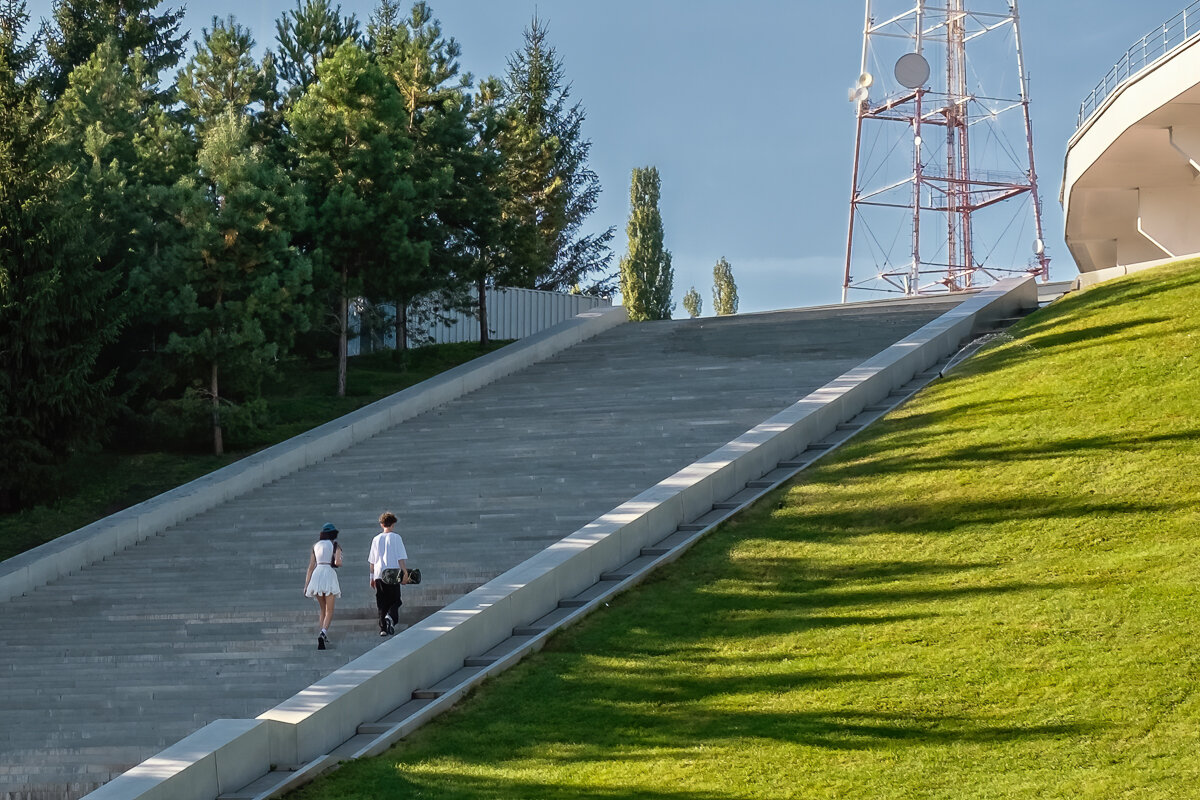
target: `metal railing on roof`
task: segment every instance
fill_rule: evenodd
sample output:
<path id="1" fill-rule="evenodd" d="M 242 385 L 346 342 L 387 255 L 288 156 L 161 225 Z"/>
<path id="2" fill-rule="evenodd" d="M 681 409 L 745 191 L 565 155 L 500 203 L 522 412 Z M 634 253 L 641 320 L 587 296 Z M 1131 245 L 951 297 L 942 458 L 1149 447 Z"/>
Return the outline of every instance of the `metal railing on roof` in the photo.
<path id="1" fill-rule="evenodd" d="M 1183 10 L 1133 43 L 1121 58 L 1081 103 L 1077 121 L 1077 130 L 1088 119 L 1121 84 L 1148 66 L 1171 52 L 1200 31 L 1200 0 L 1196 0 Z"/>

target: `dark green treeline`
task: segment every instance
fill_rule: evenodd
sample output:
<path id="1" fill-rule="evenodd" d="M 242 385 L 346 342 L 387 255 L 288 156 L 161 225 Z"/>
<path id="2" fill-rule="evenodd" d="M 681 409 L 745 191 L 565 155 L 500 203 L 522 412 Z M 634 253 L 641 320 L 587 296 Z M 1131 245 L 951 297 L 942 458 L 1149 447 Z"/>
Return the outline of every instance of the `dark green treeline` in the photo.
<path id="1" fill-rule="evenodd" d="M 496 285 L 610 293 L 611 230 L 585 236 L 581 227 L 597 202 L 600 184 L 589 167 L 583 108 L 569 102 L 569 83 L 542 21 L 534 18 L 502 76 L 475 80 L 459 68 L 460 48 L 423 1 L 408 7 L 381 0 L 365 24 L 326 0 L 300 0 L 276 22 L 275 47 L 262 54 L 253 34 L 233 18 L 215 19 L 195 36 L 182 29 L 183 12 L 146 0 L 57 0 L 51 18 L 36 26 L 22 1 L 0 0 L 0 442 L 0 511 L 19 508 L 52 495 L 54 473 L 68 457 L 109 441 L 133 448 L 152 442 L 206 442 L 220 454 L 225 430 L 254 425 L 261 408 L 261 386 L 283 358 L 338 357 L 336 393 L 345 393 L 351 303 L 369 325 L 376 307 L 421 308 L 427 313 L 471 307 L 470 290 Z M 417 322 L 401 312 L 393 323 L 400 348 L 408 346 Z"/>

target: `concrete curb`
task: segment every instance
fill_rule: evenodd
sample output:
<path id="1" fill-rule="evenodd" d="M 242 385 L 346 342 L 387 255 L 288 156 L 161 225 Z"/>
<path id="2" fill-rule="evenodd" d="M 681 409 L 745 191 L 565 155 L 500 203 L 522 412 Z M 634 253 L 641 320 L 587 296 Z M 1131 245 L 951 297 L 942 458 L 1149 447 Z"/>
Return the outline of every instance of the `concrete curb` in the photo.
<path id="1" fill-rule="evenodd" d="M 316 463 L 405 420 L 446 403 L 626 321 L 624 307 L 597 308 L 418 384 L 237 462 L 0 563 L 0 602 L 14 598 L 113 554 L 186 519 L 286 475 Z"/>
<path id="2" fill-rule="evenodd" d="M 464 669 L 469 659 L 521 633 L 531 621 L 553 616 L 564 598 L 571 598 L 602 581 L 604 573 L 645 555 L 642 550 L 661 541 L 795 456 L 953 352 L 978 329 L 1037 307 L 1039 298 L 1033 278 L 1004 280 L 968 299 L 924 327 L 735 439 L 341 668 L 258 718 L 268 724 L 269 755 L 265 760 L 257 740 L 238 750 L 238 740 L 258 732 L 227 730 L 229 750 L 239 753 L 239 763 L 223 762 L 231 774 L 268 776 L 272 765 L 328 764 L 333 753 L 359 735 L 359 726 L 413 701 L 415 691 L 452 680 L 461 672 L 472 672 L 457 683 L 447 704 L 484 676 L 515 662 L 516 658 L 501 658 L 492 668 Z M 163 779 L 178 800 L 212 800 L 211 784 L 192 780 L 182 771 Z M 126 779 L 130 772 L 105 786 L 111 793 L 88 795 L 97 800 L 159 798 L 140 783 Z M 245 796 L 273 797 L 273 789 Z"/>

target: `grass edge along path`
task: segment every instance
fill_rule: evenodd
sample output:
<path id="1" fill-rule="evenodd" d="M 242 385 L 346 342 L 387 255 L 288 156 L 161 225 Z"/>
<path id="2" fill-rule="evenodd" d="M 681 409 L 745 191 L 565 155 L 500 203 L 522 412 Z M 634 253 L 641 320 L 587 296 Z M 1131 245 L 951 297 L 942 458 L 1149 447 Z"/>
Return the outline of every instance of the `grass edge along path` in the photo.
<path id="1" fill-rule="evenodd" d="M 410 349 L 400 360 L 390 351 L 353 357 L 349 371 L 346 397 L 335 397 L 332 391 L 336 366 L 331 357 L 312 363 L 289 362 L 264 388 L 268 423 L 242 442 L 231 436 L 230 451 L 219 457 L 204 452 L 164 451 L 129 452 L 111 448 L 79 456 L 64 467 L 64 482 L 69 488 L 60 500 L 19 512 L 0 515 L 0 560 L 6 559 L 235 462 L 263 448 L 276 444 L 507 345 L 510 341 L 496 341 L 484 352 L 474 342 L 432 345 Z"/>
<path id="2" fill-rule="evenodd" d="M 380 757 L 350 763 L 290 796 L 293 800 L 371 798 L 524 798 L 696 800 L 735 798 L 1172 798 L 1200 796 L 1200 658 L 1194 645 L 1200 632 L 1200 393 L 1198 389 L 1200 270 L 1192 263 L 1138 274 L 1067 297 L 1022 321 L 1002 343 L 989 347 L 829 458 L 713 533 L 677 562 L 567 632 Z"/>

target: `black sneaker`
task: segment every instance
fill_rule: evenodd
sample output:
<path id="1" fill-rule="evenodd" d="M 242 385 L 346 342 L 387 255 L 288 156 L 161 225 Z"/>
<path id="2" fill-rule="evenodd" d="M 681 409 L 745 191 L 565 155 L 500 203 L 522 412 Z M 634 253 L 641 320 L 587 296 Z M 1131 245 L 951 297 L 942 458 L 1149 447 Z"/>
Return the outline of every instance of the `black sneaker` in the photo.
<path id="1" fill-rule="evenodd" d="M 386 636 L 391 636 L 395 634 L 394 626 L 390 618 L 385 618 L 386 632 Z"/>
<path id="2" fill-rule="evenodd" d="M 389 635 L 387 631 L 385 630 L 380 630 L 379 635 L 381 637 L 385 637 Z"/>
<path id="3" fill-rule="evenodd" d="M 319 635 L 318 640 L 317 647 L 319 650 L 323 650 L 327 649 L 326 646 L 327 638 L 326 634 L 323 632 Z"/>

